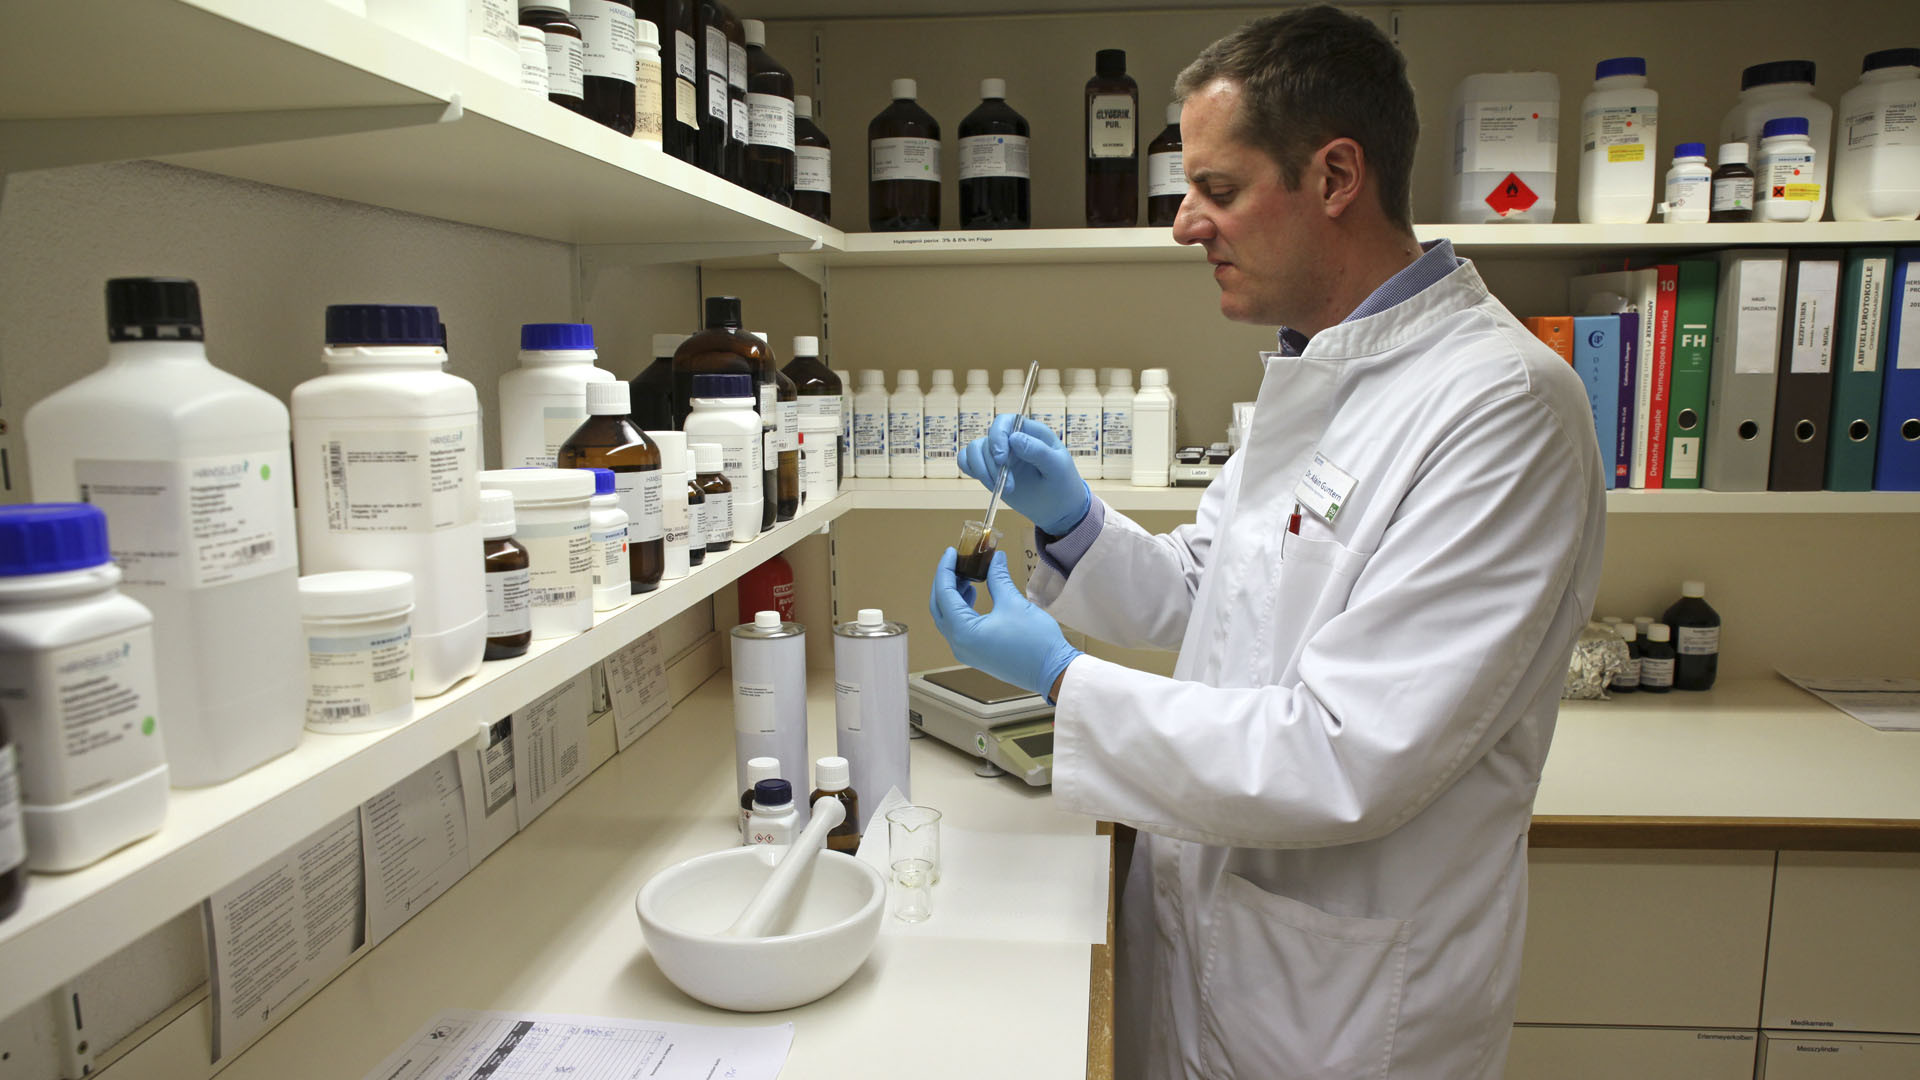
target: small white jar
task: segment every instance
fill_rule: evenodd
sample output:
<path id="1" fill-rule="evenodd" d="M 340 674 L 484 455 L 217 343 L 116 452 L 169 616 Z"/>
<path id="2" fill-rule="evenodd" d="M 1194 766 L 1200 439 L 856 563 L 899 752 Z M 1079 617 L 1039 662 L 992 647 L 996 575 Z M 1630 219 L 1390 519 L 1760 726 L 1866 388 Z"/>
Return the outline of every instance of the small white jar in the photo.
<path id="1" fill-rule="evenodd" d="M 385 729 L 409 722 L 413 715 L 411 619 L 414 608 L 413 575 L 401 571 L 368 570 L 313 574 L 300 578 L 300 606 L 308 658 L 307 730 L 321 733 L 348 734 Z"/>
<path id="2" fill-rule="evenodd" d="M 160 727 L 152 615 L 143 605 L 118 591 L 121 572 L 111 559 L 104 512 L 90 505 L 46 503 L 0 507 L 0 688 L 15 745 L 29 868 L 39 871 L 67 871 L 84 867 L 127 844 L 158 831 L 167 815 L 169 774 Z"/>
<path id="3" fill-rule="evenodd" d="M 838 416 L 804 416 L 800 418 L 801 446 L 801 495 L 803 508 L 815 507 L 835 497 L 838 492 L 838 440 L 841 424 Z"/>
<path id="4" fill-rule="evenodd" d="M 1712 198 L 1712 170 L 1707 164 L 1705 143 L 1697 142 L 1680 143 L 1675 147 L 1672 164 L 1665 177 L 1665 199 L 1660 205 L 1664 223 L 1703 223 L 1709 221 Z"/>
<path id="5" fill-rule="evenodd" d="M 603 468 L 584 469 L 595 477 L 595 492 L 590 501 L 590 526 L 593 549 L 593 605 L 595 610 L 610 610 L 623 604 L 632 597 L 629 555 L 629 515 L 621 508 L 614 470 Z"/>
<path id="6" fill-rule="evenodd" d="M 1809 138 L 1809 123 L 1804 117 L 1783 117 L 1765 121 L 1756 171 L 1755 220 L 1774 222 L 1798 222 L 1810 220 L 1815 207 L 1822 199 L 1822 184 L 1816 170 L 1816 151 Z"/>
<path id="7" fill-rule="evenodd" d="M 539 100 L 544 101 L 548 98 L 550 85 L 544 33 L 540 28 L 522 24 L 517 29 L 519 48 L 519 85 L 524 90 L 538 95 Z"/>
<path id="8" fill-rule="evenodd" d="M 690 555 L 692 526 L 689 502 L 688 450 L 685 433 L 680 431 L 647 431 L 646 435 L 658 446 L 661 459 L 660 481 L 662 493 L 662 529 L 664 562 L 663 581 L 687 576 L 691 569 Z"/>
<path id="9" fill-rule="evenodd" d="M 530 558 L 531 620 L 534 640 L 569 636 L 593 628 L 593 562 L 590 501 L 596 488 L 592 473 L 584 470 L 524 468 L 484 471 L 479 475 L 482 489 L 506 490 L 515 497 L 516 541 L 526 548 Z"/>

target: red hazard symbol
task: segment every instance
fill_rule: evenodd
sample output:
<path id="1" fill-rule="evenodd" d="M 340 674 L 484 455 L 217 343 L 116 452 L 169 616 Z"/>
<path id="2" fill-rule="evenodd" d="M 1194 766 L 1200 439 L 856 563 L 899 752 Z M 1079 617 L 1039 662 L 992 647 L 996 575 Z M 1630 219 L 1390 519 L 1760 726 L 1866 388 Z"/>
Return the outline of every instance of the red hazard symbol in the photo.
<path id="1" fill-rule="evenodd" d="M 1514 173 L 1509 173 L 1485 198 L 1486 203 L 1502 216 L 1506 216 L 1517 211 L 1526 211 L 1538 201 L 1538 196 Z"/>

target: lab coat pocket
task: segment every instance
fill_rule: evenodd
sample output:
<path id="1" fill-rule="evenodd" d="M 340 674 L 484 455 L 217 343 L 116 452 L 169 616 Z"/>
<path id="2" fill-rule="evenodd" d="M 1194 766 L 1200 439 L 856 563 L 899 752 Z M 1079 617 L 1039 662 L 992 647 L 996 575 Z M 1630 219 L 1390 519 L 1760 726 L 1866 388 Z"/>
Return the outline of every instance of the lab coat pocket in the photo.
<path id="1" fill-rule="evenodd" d="M 1215 897 L 1201 992 L 1201 1057 L 1205 1076 L 1243 1080 L 1358 1080 L 1387 1077 L 1405 982 L 1410 921 L 1334 916 L 1293 899 L 1267 892 L 1240 876 L 1227 873 Z"/>
<path id="2" fill-rule="evenodd" d="M 1270 609 L 1271 641 L 1262 642 L 1255 656 L 1277 664 L 1279 685 L 1290 686 L 1297 682 L 1297 665 L 1306 644 L 1323 625 L 1346 608 L 1354 585 L 1368 558 L 1336 541 L 1283 532 L 1281 536 L 1279 573 Z"/>

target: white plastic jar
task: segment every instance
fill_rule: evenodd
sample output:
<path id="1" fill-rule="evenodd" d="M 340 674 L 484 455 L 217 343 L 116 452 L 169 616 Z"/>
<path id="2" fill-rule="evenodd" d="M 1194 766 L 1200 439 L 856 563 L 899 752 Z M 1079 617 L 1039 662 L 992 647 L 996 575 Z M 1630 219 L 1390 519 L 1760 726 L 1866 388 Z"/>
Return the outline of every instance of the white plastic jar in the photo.
<path id="1" fill-rule="evenodd" d="M 515 539 L 529 554 L 530 620 L 534 639 L 570 636 L 592 628 L 594 622 L 591 502 L 596 489 L 593 474 L 587 470 L 522 468 L 481 472 L 481 487 L 510 492 L 514 498 L 516 524 Z"/>
<path id="2" fill-rule="evenodd" d="M 636 64 L 636 100 L 634 138 L 658 147 L 663 142 L 663 96 L 659 30 L 650 19 L 640 18 L 636 20 L 635 60 Z"/>
<path id="3" fill-rule="evenodd" d="M 923 478 L 927 473 L 923 446 L 925 405 L 917 371 L 908 370 L 897 373 L 895 390 L 888 398 L 887 446 L 889 475 L 894 478 Z"/>
<path id="4" fill-rule="evenodd" d="M 1098 383 L 1098 372 L 1093 369 L 1075 369 L 1072 373 L 1072 386 L 1066 398 L 1065 443 L 1076 470 L 1083 479 L 1100 479 L 1103 471 L 1101 438 L 1104 421 L 1104 402 Z"/>
<path id="5" fill-rule="evenodd" d="M 347 734 L 385 729 L 408 722 L 413 716 L 411 617 L 414 606 L 413 576 L 396 571 L 345 571 L 306 576 L 300 579 L 300 612 L 306 639 L 308 662 L 306 725 L 311 732 Z"/>
<path id="6" fill-rule="evenodd" d="M 584 389 L 588 383 L 616 381 L 612 373 L 596 366 L 593 329 L 589 324 L 548 323 L 522 325 L 519 367 L 501 376 L 498 383 L 502 443 L 501 461 L 504 468 L 536 467 L 553 468 L 558 449 L 588 416 Z"/>
<path id="7" fill-rule="evenodd" d="M 890 474 L 889 449 L 889 396 L 885 388 L 883 371 L 863 368 L 858 374 L 858 389 L 854 395 L 852 410 L 852 444 L 856 477 L 863 478 L 887 478 Z"/>
<path id="8" fill-rule="evenodd" d="M 936 369 L 931 374 L 931 384 L 924 397 L 922 433 L 925 476 L 929 478 L 957 478 L 959 474 L 957 465 L 959 414 L 959 398 L 952 369 Z"/>
<path id="9" fill-rule="evenodd" d="M 327 308 L 326 374 L 296 386 L 291 401 L 302 569 L 307 575 L 344 570 L 401 570 L 413 575 L 416 606 L 412 622 L 416 697 L 434 697 L 478 670 L 485 650 L 486 616 L 479 501 L 482 442 L 478 394 L 470 383 L 443 370 L 447 357 L 436 309 L 427 305 L 337 305 Z"/>
<path id="10" fill-rule="evenodd" d="M 682 428 L 690 443 L 705 443 L 719 447 L 722 460 L 720 469 L 732 488 L 730 503 L 733 542 L 746 543 L 759 535 L 762 512 L 762 475 L 755 450 L 762 436 L 762 424 L 755 407 L 753 377 L 739 374 L 703 374 L 694 376 L 690 412 Z M 709 533 L 709 545 L 715 538 Z"/>
<path id="11" fill-rule="evenodd" d="M 1594 89 L 1583 99 L 1581 152 L 1577 199 L 1579 218 L 1582 223 L 1644 224 L 1652 211 L 1657 137 L 1658 93 L 1647 86 L 1646 63 L 1642 57 L 1622 57 L 1600 61 L 1596 67 Z"/>
<path id="12" fill-rule="evenodd" d="M 0 508 L 0 687 L 16 750 L 29 868 L 42 871 L 73 871 L 160 829 L 167 811 L 168 770 L 161 731 L 151 613 L 116 588 L 122 575 L 111 559 L 105 514 L 84 504 L 24 504 Z"/>
<path id="13" fill-rule="evenodd" d="M 1028 406 L 1027 418 L 1038 421 L 1049 428 L 1058 439 L 1065 443 L 1067 399 L 1062 387 L 1060 369 L 1042 368 L 1038 373 L 1037 382 Z"/>
<path id="14" fill-rule="evenodd" d="M 801 417 L 801 491 L 803 508 L 813 508 L 837 496 L 839 475 L 838 446 L 839 421 L 837 417 L 825 416 Z"/>
<path id="15" fill-rule="evenodd" d="M 990 380 L 990 372 L 985 369 L 968 369 L 966 373 L 966 385 L 958 397 L 958 426 L 956 436 L 957 446 L 962 449 L 987 434 L 995 412 L 995 399 Z"/>
<path id="16" fill-rule="evenodd" d="M 1815 150 L 1808 138 L 1808 121 L 1802 117 L 1784 117 L 1768 120 L 1764 126 L 1756 177 L 1755 220 L 1773 222 L 1801 222 L 1812 220 L 1813 206 L 1821 199 L 1823 188 L 1815 177 Z"/>
<path id="17" fill-rule="evenodd" d="M 613 470 L 604 468 L 584 469 L 594 476 L 595 488 L 590 504 L 590 527 L 593 551 L 593 605 L 595 610 L 610 610 L 626 602 L 632 597 L 631 574 L 629 562 L 629 516 L 623 509 Z"/>
<path id="18" fill-rule="evenodd" d="M 1133 398 L 1133 420 L 1134 424 L 1131 485 L 1144 487 L 1165 487 L 1169 484 L 1175 431 L 1174 424 L 1175 402 L 1170 389 L 1167 369 L 1151 368 L 1141 371 L 1141 388 Z"/>
<path id="19" fill-rule="evenodd" d="M 1815 152 L 1812 183 L 1819 185 L 1819 193 L 1806 220 L 1820 221 L 1824 214 L 1832 131 L 1833 109 L 1815 95 L 1816 64 L 1808 60 L 1782 60 L 1752 65 L 1743 70 L 1739 98 L 1722 122 L 1721 142 L 1745 141 L 1748 146 L 1748 161 L 1756 164 L 1756 221 L 1762 220 L 1757 203 L 1763 194 L 1760 183 L 1765 178 L 1758 164 L 1765 125 L 1770 120 L 1786 117 L 1800 117 L 1808 121 L 1808 139 Z"/>
<path id="20" fill-rule="evenodd" d="M 1866 55 L 1861 80 L 1840 99 L 1840 123 L 1834 148 L 1832 199 L 1836 221 L 1911 220 L 1920 215 L 1920 48 L 1895 48 Z"/>
<path id="21" fill-rule="evenodd" d="M 1559 86 L 1557 76 L 1549 72 L 1513 72 L 1470 75 L 1457 86 L 1451 102 L 1453 191 L 1449 214 L 1453 223 L 1552 222 L 1558 159 Z"/>
<path id="22" fill-rule="evenodd" d="M 690 558 L 692 526 L 689 503 L 689 478 L 686 434 L 680 431 L 646 431 L 647 436 L 658 446 L 661 459 L 660 475 L 664 566 L 662 581 L 686 576 L 691 570 Z"/>
<path id="23" fill-rule="evenodd" d="M 1134 392 L 1130 368 L 1109 369 L 1106 390 L 1102 399 L 1101 475 L 1104 479 L 1130 481 L 1133 467 Z"/>
<path id="24" fill-rule="evenodd" d="M 519 62 L 519 84 L 522 89 L 538 96 L 539 100 L 545 101 L 549 95 L 550 84 L 544 31 L 538 27 L 522 24 L 517 27 Z"/>
<path id="25" fill-rule="evenodd" d="M 1661 209 L 1664 223 L 1702 223 L 1709 220 L 1712 200 L 1712 170 L 1706 163 L 1706 144 L 1698 142 L 1679 143 L 1674 150 L 1673 162 L 1665 177 L 1665 191 Z"/>

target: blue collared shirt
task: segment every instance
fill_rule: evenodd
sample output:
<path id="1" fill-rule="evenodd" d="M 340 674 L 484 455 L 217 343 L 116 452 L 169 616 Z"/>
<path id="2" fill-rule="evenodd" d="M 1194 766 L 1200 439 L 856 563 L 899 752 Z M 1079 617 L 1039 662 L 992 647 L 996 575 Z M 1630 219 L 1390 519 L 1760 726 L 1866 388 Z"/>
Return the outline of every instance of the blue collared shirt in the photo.
<path id="1" fill-rule="evenodd" d="M 1423 254 L 1377 288 L 1341 322 L 1346 323 L 1384 312 L 1408 300 L 1445 278 L 1466 261 L 1456 257 L 1449 240 L 1442 238 L 1422 245 Z M 1037 545 L 1041 559 L 1065 577 L 1091 547 L 1104 525 L 1105 505 L 1095 496 L 1081 522 L 1065 535 L 1050 541 L 1036 529 Z M 1283 356 L 1298 356 L 1306 349 L 1309 339 L 1291 328 L 1281 327 L 1278 331 L 1278 353 Z"/>

